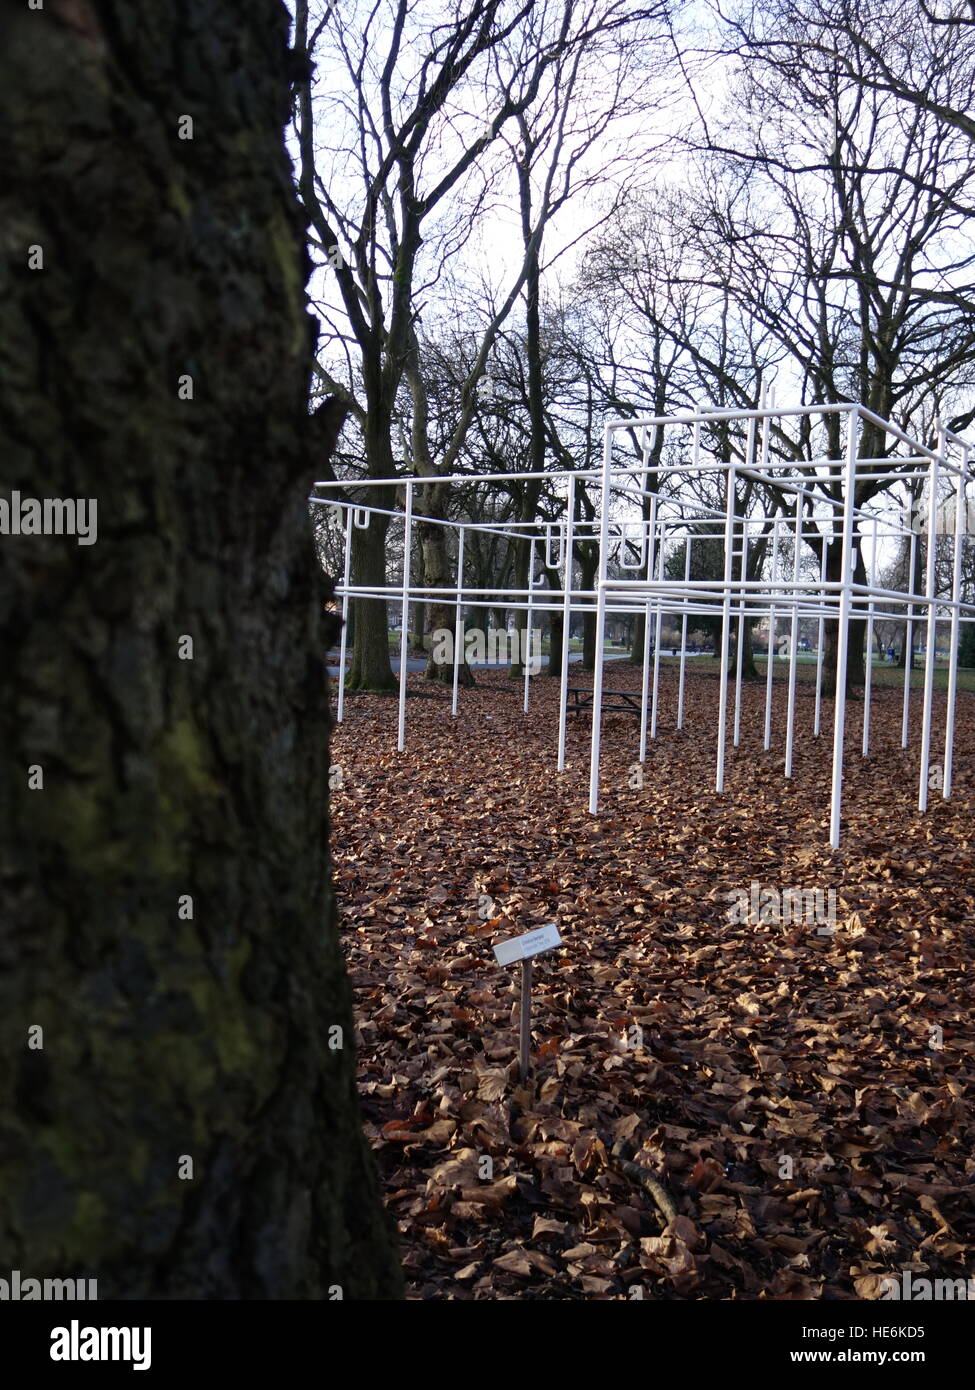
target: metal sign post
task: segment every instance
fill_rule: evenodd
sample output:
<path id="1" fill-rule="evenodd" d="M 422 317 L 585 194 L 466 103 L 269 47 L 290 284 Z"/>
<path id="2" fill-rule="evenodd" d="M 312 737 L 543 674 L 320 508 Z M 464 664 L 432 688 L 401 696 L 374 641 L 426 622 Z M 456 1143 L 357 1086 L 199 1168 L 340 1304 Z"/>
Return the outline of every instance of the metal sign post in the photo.
<path id="1" fill-rule="evenodd" d="M 522 1080 L 527 1078 L 530 1067 L 531 993 L 534 956 L 548 950 L 554 949 L 562 944 L 557 926 L 553 923 L 524 935 L 504 941 L 493 948 L 498 965 L 509 965 L 521 960 L 520 1033 L 520 1076 Z"/>
<path id="2" fill-rule="evenodd" d="M 532 957 L 522 960 L 521 967 L 520 1030 L 520 1076 L 522 1080 L 527 1078 L 530 1064 L 531 988 L 533 973 L 533 962 Z"/>

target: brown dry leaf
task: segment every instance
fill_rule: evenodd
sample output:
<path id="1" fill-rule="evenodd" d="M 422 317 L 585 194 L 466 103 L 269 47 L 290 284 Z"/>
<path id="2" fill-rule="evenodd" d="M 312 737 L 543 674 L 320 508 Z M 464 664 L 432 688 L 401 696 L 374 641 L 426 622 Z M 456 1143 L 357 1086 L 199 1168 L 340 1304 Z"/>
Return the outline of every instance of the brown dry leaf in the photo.
<path id="1" fill-rule="evenodd" d="M 871 1274 L 858 1277 L 853 1280 L 854 1289 L 858 1298 L 867 1301 L 881 1300 L 885 1289 L 884 1281 L 891 1276 L 878 1274 Z"/>
<path id="2" fill-rule="evenodd" d="M 489 1184 L 462 1188 L 460 1194 L 462 1200 L 480 1205 L 497 1206 L 509 1200 L 517 1192 L 517 1179 L 513 1176 L 509 1176 Z"/>
<path id="3" fill-rule="evenodd" d="M 493 1069 L 482 1073 L 478 1081 L 477 1092 L 479 1099 L 489 1102 L 499 1100 L 506 1092 L 508 1088 L 507 1078 L 505 1072 L 499 1069 Z"/>
<path id="4" fill-rule="evenodd" d="M 532 1238 L 535 1239 L 541 1235 L 548 1234 L 565 1235 L 569 1228 L 566 1222 L 536 1215 L 532 1231 Z"/>
<path id="5" fill-rule="evenodd" d="M 713 797 L 715 676 L 688 670 L 683 731 L 675 731 L 677 672 L 665 659 L 660 668 L 660 719 L 640 790 L 629 786 L 636 721 L 608 716 L 604 728 L 603 805 L 595 824 L 586 809 L 589 722 L 570 720 L 565 775 L 552 778 L 552 729 L 558 725 L 558 682 L 534 681 L 527 719 L 506 673 L 480 671 L 455 720 L 435 684 L 409 676 L 407 757 L 395 753 L 397 704 L 368 694 L 349 697 L 347 718 L 332 734 L 331 760 L 342 765 L 346 790 L 332 798 L 333 853 L 343 944 L 355 993 L 358 1075 L 365 1128 L 401 1236 L 411 1298 L 467 1297 L 624 1298 L 630 1282 L 651 1283 L 663 1299 L 845 1299 L 874 1296 L 886 1270 L 920 1266 L 928 1278 L 952 1278 L 975 1263 L 969 1210 L 975 1185 L 975 937 L 975 695 L 960 693 L 954 797 L 916 814 L 916 751 L 900 749 L 901 692 L 877 685 L 871 708 L 873 758 L 846 766 L 843 849 L 833 854 L 824 843 L 831 709 L 823 705 L 823 739 L 811 738 L 812 690 L 800 671 L 794 779 L 787 787 L 775 771 L 785 724 L 783 686 L 773 685 L 773 753 L 763 751 L 764 682 L 743 687 L 742 747 L 728 750 L 726 798 Z M 519 1084 L 517 973 L 496 968 L 490 942 L 555 920 L 566 946 L 536 959 L 532 995 L 533 1075 Z M 836 891 L 838 930 L 821 936 L 812 922 L 750 924 L 729 919 L 729 893 L 761 888 Z M 663 1183 L 680 1215 L 664 1236 L 653 1196 L 618 1166 L 629 1157 Z M 643 672 L 615 662 L 613 686 L 638 691 Z M 850 747 L 856 745 L 863 706 L 848 708 Z M 484 893 L 493 903 L 489 922 L 473 921 Z M 935 700 L 935 738 L 943 738 L 943 706 Z M 933 1024 L 943 1029 L 943 1048 L 930 1047 Z M 494 1164 L 492 1181 L 479 1179 L 485 1157 Z M 524 1251 L 528 1230 L 546 1249 Z"/>

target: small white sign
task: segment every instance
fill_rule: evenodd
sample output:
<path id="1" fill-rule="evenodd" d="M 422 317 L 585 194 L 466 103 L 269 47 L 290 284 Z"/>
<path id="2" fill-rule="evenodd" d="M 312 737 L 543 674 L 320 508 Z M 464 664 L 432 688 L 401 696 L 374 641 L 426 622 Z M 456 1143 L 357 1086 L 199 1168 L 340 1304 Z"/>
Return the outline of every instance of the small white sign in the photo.
<path id="1" fill-rule="evenodd" d="M 536 955 L 562 945 L 557 925 L 553 923 L 518 937 L 509 939 L 500 943 L 494 947 L 494 953 L 498 964 L 504 966 Z"/>

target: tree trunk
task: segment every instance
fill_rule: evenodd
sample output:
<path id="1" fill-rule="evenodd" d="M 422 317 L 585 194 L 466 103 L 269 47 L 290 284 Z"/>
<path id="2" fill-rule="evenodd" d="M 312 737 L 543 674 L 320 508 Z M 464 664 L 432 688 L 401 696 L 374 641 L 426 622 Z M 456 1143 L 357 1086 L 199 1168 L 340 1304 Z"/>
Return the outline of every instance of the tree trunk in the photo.
<path id="1" fill-rule="evenodd" d="M 742 674 L 743 680 L 753 681 L 759 679 L 759 673 L 754 660 L 753 634 L 752 625 L 746 612 L 746 618 L 743 625 L 742 646 Z M 732 640 L 729 651 L 728 677 L 737 677 L 737 649 L 738 619 L 735 615 L 732 619 Z"/>
<path id="2" fill-rule="evenodd" d="M 397 683 L 390 667 L 387 605 L 385 599 L 357 598 L 351 600 L 355 611 L 355 621 L 350 670 L 346 680 L 346 688 L 350 690 L 385 691 L 396 689 Z M 354 584 L 381 589 L 386 583 L 386 538 L 388 519 L 371 512 L 367 528 L 352 527 L 352 554 L 351 571 Z M 407 622 L 407 614 L 402 614 L 402 620 Z"/>
<path id="3" fill-rule="evenodd" d="M 426 655 L 426 649 L 424 643 L 426 633 L 427 615 L 427 606 L 425 602 L 414 602 L 411 606 L 409 644 L 411 651 L 420 656 Z M 418 582 L 422 582 L 418 577 Z"/>
<path id="4" fill-rule="evenodd" d="M 914 652 L 914 643 L 916 642 L 920 623 L 923 619 L 924 610 L 917 605 L 907 605 L 906 614 L 914 618 L 910 645 L 907 640 L 908 631 L 906 624 L 901 627 L 901 640 L 897 664 L 898 669 L 915 669 Z M 916 594 L 922 592 L 924 587 L 924 570 L 923 547 L 919 542 L 915 547 L 913 570 L 907 581 L 908 590 Z"/>
<path id="5" fill-rule="evenodd" d="M 583 611 L 583 640 L 581 664 L 583 670 L 594 671 L 597 646 L 597 613 L 594 604 L 590 604 Z M 599 563 L 598 546 L 588 545 L 583 548 L 579 561 L 581 573 L 580 584 L 583 590 L 593 589 Z"/>
<path id="6" fill-rule="evenodd" d="M 645 610 L 634 615 L 630 648 L 628 660 L 629 664 L 642 666 L 644 659 L 645 631 L 646 617 Z"/>
<path id="7" fill-rule="evenodd" d="M 541 237 L 535 238 L 532 225 L 532 207 L 533 185 L 531 173 L 534 141 L 527 121 L 522 116 L 519 120 L 519 130 L 524 154 L 516 163 L 522 236 L 526 259 L 525 302 L 525 364 L 527 380 L 527 402 L 530 431 L 529 450 L 529 471 L 538 474 L 544 471 L 546 458 L 546 433 L 540 307 L 541 261 Z M 544 561 L 544 546 L 535 547 L 535 560 L 533 564 L 531 542 L 526 533 L 515 549 L 515 585 L 526 589 L 533 583 L 535 562 Z M 520 659 L 511 663 L 511 677 L 523 677 L 526 663 L 530 665 L 533 639 L 528 627 L 528 612 L 526 607 L 517 619 L 520 636 L 518 655 Z M 520 519 L 525 522 L 535 521 L 542 482 L 536 478 L 525 485 Z"/>
<path id="8" fill-rule="evenodd" d="M 563 611 L 550 611 L 548 619 L 549 655 L 544 671 L 547 676 L 560 677 L 562 672 Z M 550 595 L 561 592 L 562 577 L 558 569 L 545 565 L 544 571 L 549 587 Z"/>
<path id="9" fill-rule="evenodd" d="M 426 586 L 433 588 L 448 588 L 456 582 L 456 567 L 451 565 L 447 550 L 446 527 L 420 522 L 417 526 Z M 452 642 L 455 631 L 456 610 L 452 604 L 432 601 L 426 605 L 431 633 L 444 630 L 450 633 Z M 424 675 L 427 680 L 453 685 L 453 662 L 437 661 L 438 643 L 433 641 Z M 463 658 L 459 665 L 458 684 L 467 687 L 474 686 L 476 682 L 470 667 Z M 439 494 L 442 489 L 438 486 L 427 490 L 437 495 L 430 498 L 427 515 L 440 515 L 441 506 Z"/>
<path id="10" fill-rule="evenodd" d="M 582 669 L 588 671 L 594 671 L 595 666 L 597 643 L 597 634 L 596 630 L 597 616 L 595 609 L 589 608 L 583 614 L 583 636 L 581 662 Z"/>
<path id="11" fill-rule="evenodd" d="M 866 619 L 850 619 L 848 639 L 846 689 L 847 698 L 857 698 L 857 690 L 865 685 L 864 649 L 866 630 Z M 838 662 L 839 618 L 829 618 L 824 623 L 824 651 L 821 686 L 822 698 L 835 698 L 836 676 Z M 826 579 L 838 582 L 842 577 L 842 538 L 838 537 L 827 545 Z M 857 583 L 866 583 L 866 571 L 858 544 L 855 551 L 854 578 Z"/>
<path id="12" fill-rule="evenodd" d="M 317 457 L 306 403 L 314 342 L 303 289 L 308 266 L 282 133 L 289 109 L 286 12 L 280 4 L 207 0 L 190 19 L 185 6 L 105 3 L 4 11 L 7 253 L 14 259 L 0 307 L 5 388 L 2 494 L 97 500 L 97 543 L 81 545 L 70 535 L 4 537 L 0 552 L 5 689 L 0 714 L 7 769 L 0 798 L 0 874 L 5 913 L 0 994 L 4 1265 L 59 1277 L 97 1277 L 99 1298 L 240 1299 L 398 1298 L 402 1284 L 357 1106 L 351 1004 L 327 863 L 328 720 L 322 590 L 306 500 Z M 28 247 L 42 248 L 44 269 L 28 270 Z"/>
<path id="13" fill-rule="evenodd" d="M 633 616 L 631 629 L 632 637 L 628 660 L 630 664 L 642 666 L 644 661 L 644 652 L 646 637 L 646 611 L 642 610 Z M 650 460 L 655 465 L 659 465 L 662 450 L 663 432 L 659 431 Z M 641 507 L 643 522 L 648 523 L 652 514 L 652 505 L 651 500 L 644 491 Z M 653 561 L 650 545 L 647 545 L 646 561 L 641 569 L 641 577 L 650 580 Z M 650 477 L 651 471 L 653 476 L 652 486 L 657 487 L 658 474 L 655 467 L 647 470 L 644 479 L 644 488 L 650 485 Z M 659 408 L 656 413 L 663 414 L 665 409 L 663 397 L 658 395 Z"/>
<path id="14" fill-rule="evenodd" d="M 528 590 L 530 577 L 531 544 L 527 536 L 515 541 L 515 550 L 512 581 L 514 587 L 524 590 Z M 514 616 L 517 639 L 514 655 L 509 667 L 509 674 L 512 679 L 521 678 L 524 674 L 521 649 L 523 636 L 527 631 L 528 610 L 526 605 L 514 608 Z M 531 642 L 529 633 L 526 641 Z M 523 601 L 527 606 L 527 598 Z"/>
<path id="15" fill-rule="evenodd" d="M 975 666 L 975 624 L 968 623 L 963 625 L 959 645 L 958 661 L 960 665 L 967 668 Z"/>
<path id="16" fill-rule="evenodd" d="M 562 654 L 564 623 L 563 614 L 552 612 L 550 616 L 549 635 L 549 659 L 544 671 L 548 676 L 561 677 L 562 671 Z"/>

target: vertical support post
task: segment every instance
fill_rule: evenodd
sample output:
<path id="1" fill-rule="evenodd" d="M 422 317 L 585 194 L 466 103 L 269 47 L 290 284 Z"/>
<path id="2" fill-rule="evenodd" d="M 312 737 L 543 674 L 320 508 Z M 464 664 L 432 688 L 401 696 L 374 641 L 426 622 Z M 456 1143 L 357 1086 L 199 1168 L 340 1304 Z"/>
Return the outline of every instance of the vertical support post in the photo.
<path id="1" fill-rule="evenodd" d="M 868 604 L 863 723 L 862 758 L 868 758 L 870 745 L 870 722 L 874 629 L 874 598 L 871 593 Z M 878 550 L 878 521 L 874 516 L 871 562 L 869 574 L 869 581 L 872 588 L 876 583 L 876 569 Z"/>
<path id="2" fill-rule="evenodd" d="M 848 413 L 847 449 L 844 476 L 844 505 L 842 529 L 842 561 L 834 721 L 834 736 L 831 790 L 830 843 L 833 849 L 839 848 L 845 727 L 846 684 L 848 659 L 848 636 L 853 565 L 853 526 L 855 499 L 856 465 L 859 429 L 859 410 L 854 406 Z"/>
<path id="3" fill-rule="evenodd" d="M 458 712 L 459 672 L 461 661 L 461 654 L 464 642 L 464 627 L 462 599 L 464 571 L 465 529 L 464 524 L 459 524 L 457 568 L 455 626 L 452 699 L 452 715 L 456 716 Z"/>
<path id="4" fill-rule="evenodd" d="M 413 481 L 407 481 L 405 488 L 404 551 L 403 570 L 399 694 L 398 742 L 397 747 L 400 752 L 405 751 L 406 692 L 408 648 L 409 604 L 412 536 L 413 494 Z"/>
<path id="5" fill-rule="evenodd" d="M 348 629 L 349 595 L 348 591 L 351 571 L 351 543 L 354 509 L 349 506 L 345 531 L 345 547 L 342 608 L 342 623 L 340 643 L 339 676 L 336 722 L 341 723 L 343 719 Z"/>
<path id="6" fill-rule="evenodd" d="M 589 812 L 595 815 L 598 809 L 600 742 L 601 738 L 601 702 L 604 672 L 604 631 L 606 607 L 606 591 L 608 556 L 609 492 L 609 474 L 612 451 L 612 432 L 608 424 L 604 429 L 604 436 L 601 485 L 600 541 L 598 575 L 596 626 L 596 644 L 593 692 L 592 732 L 590 764 Z"/>
<path id="7" fill-rule="evenodd" d="M 524 686 L 523 709 L 527 715 L 529 708 L 530 666 L 534 584 L 536 545 L 536 538 L 531 537 L 529 547 L 528 588 L 528 598 L 526 616 L 526 627 L 522 635 L 522 662 L 524 669 Z"/>
<path id="8" fill-rule="evenodd" d="M 719 678 L 719 700 L 717 746 L 716 792 L 720 794 L 724 789 L 725 756 L 727 736 L 728 681 L 727 669 L 730 646 L 731 589 L 733 574 L 734 518 L 737 470 L 733 461 L 728 466 L 726 477 L 725 547 L 722 606 L 722 633 Z M 749 428 L 753 433 L 754 425 L 751 421 Z"/>
<path id="9" fill-rule="evenodd" d="M 645 605 L 644 623 L 643 668 L 641 694 L 639 761 L 643 763 L 646 759 L 648 722 L 650 674 L 651 629 L 651 603 L 648 599 Z M 653 579 L 656 556 L 656 523 L 658 498 L 654 496 L 651 500 L 650 517 L 644 524 L 648 527 L 646 538 L 646 572 L 649 582 Z"/>
<path id="10" fill-rule="evenodd" d="M 681 633 L 681 646 L 679 676 L 679 686 L 677 720 L 676 728 L 679 732 L 683 726 L 686 661 L 686 655 L 688 624 L 687 591 L 685 590 L 683 601 L 683 611 Z M 692 533 L 688 532 L 685 541 L 685 556 L 684 577 L 685 583 L 690 581 Z M 696 423 L 695 431 L 699 428 Z"/>
<path id="11" fill-rule="evenodd" d="M 768 630 L 765 717 L 763 743 L 764 750 L 769 752 L 771 745 L 771 728 L 776 612 L 774 597 L 778 574 L 779 518 L 775 517 L 773 521 L 773 539 L 771 563 L 771 580 L 772 600 L 770 605 Z"/>
<path id="12" fill-rule="evenodd" d="M 914 604 L 909 604 L 907 610 L 904 644 L 905 670 L 903 697 L 902 728 L 902 748 L 907 749 L 909 740 L 910 684 L 913 662 L 914 626 L 913 618 Z M 906 587 L 909 593 L 913 593 L 917 548 L 917 535 L 912 526 L 909 548 L 908 575 Z"/>
<path id="13" fill-rule="evenodd" d="M 802 532 L 802 495 L 796 492 L 796 522 L 794 542 L 792 600 L 792 613 L 790 627 L 790 649 L 788 691 L 786 749 L 784 775 L 787 779 L 792 778 L 795 730 L 795 707 L 798 655 L 799 617 L 799 602 L 800 592 L 798 586 L 800 575 Z"/>
<path id="14" fill-rule="evenodd" d="M 927 607 L 925 670 L 923 697 L 922 738 L 918 807 L 921 812 L 927 810 L 933 704 L 933 696 L 937 635 L 937 605 L 935 600 L 939 469 L 939 463 L 945 452 L 945 428 L 939 424 L 937 452 L 930 462 L 930 503 L 928 511 L 927 546 L 925 573 L 925 599 Z"/>
<path id="15" fill-rule="evenodd" d="M 562 773 L 565 768 L 565 751 L 567 716 L 567 697 L 570 644 L 570 630 L 572 610 L 571 598 L 573 578 L 575 483 L 575 477 L 570 475 L 567 504 L 565 570 L 563 602 L 562 655 L 560 687 L 558 762 L 557 770 Z"/>
<path id="16" fill-rule="evenodd" d="M 655 739 L 657 735 L 658 703 L 659 699 L 659 677 L 661 653 L 660 649 L 662 630 L 662 585 L 664 577 L 665 545 L 665 521 L 660 521 L 659 528 L 657 559 L 657 570 L 658 588 L 656 598 L 655 640 L 654 651 L 653 682 L 651 714 L 651 738 Z"/>
<path id="17" fill-rule="evenodd" d="M 530 1067 L 531 1000 L 531 992 L 533 973 L 533 958 L 530 957 L 521 961 L 520 1032 L 520 1076 L 523 1081 L 528 1078 Z"/>
<path id="18" fill-rule="evenodd" d="M 733 745 L 737 748 L 740 744 L 741 700 L 744 638 L 746 614 L 746 590 L 742 587 L 739 594 L 736 663 Z M 742 546 L 740 572 L 740 577 L 743 585 L 747 578 L 748 528 L 748 518 L 742 518 Z"/>
<path id="19" fill-rule="evenodd" d="M 942 796 L 946 801 L 951 795 L 953 767 L 953 747 L 957 690 L 958 650 L 960 635 L 960 617 L 963 535 L 967 533 L 967 497 L 968 445 L 962 446 L 962 456 L 956 484 L 956 507 L 952 583 L 952 602 L 945 740 Z"/>
<path id="20" fill-rule="evenodd" d="M 825 588 L 826 577 L 827 547 L 824 539 L 822 550 L 820 570 L 820 582 L 824 586 L 819 593 L 820 613 L 817 631 L 816 687 L 814 713 L 814 737 L 819 738 L 821 730 L 822 686 L 822 671 L 824 662 L 825 620 L 824 608 L 827 602 L 827 592 Z"/>
<path id="21" fill-rule="evenodd" d="M 746 601 L 747 592 L 744 587 L 747 576 L 748 524 L 747 518 L 743 516 L 741 524 L 741 560 L 740 577 L 742 584 L 738 598 L 738 621 L 737 632 L 733 746 L 738 747 L 740 743 L 740 719 Z M 746 440 L 745 465 L 749 468 L 754 467 L 755 455 L 755 441 L 757 422 L 754 417 L 748 421 Z M 764 386 L 761 393 L 760 408 L 764 407 Z"/>

